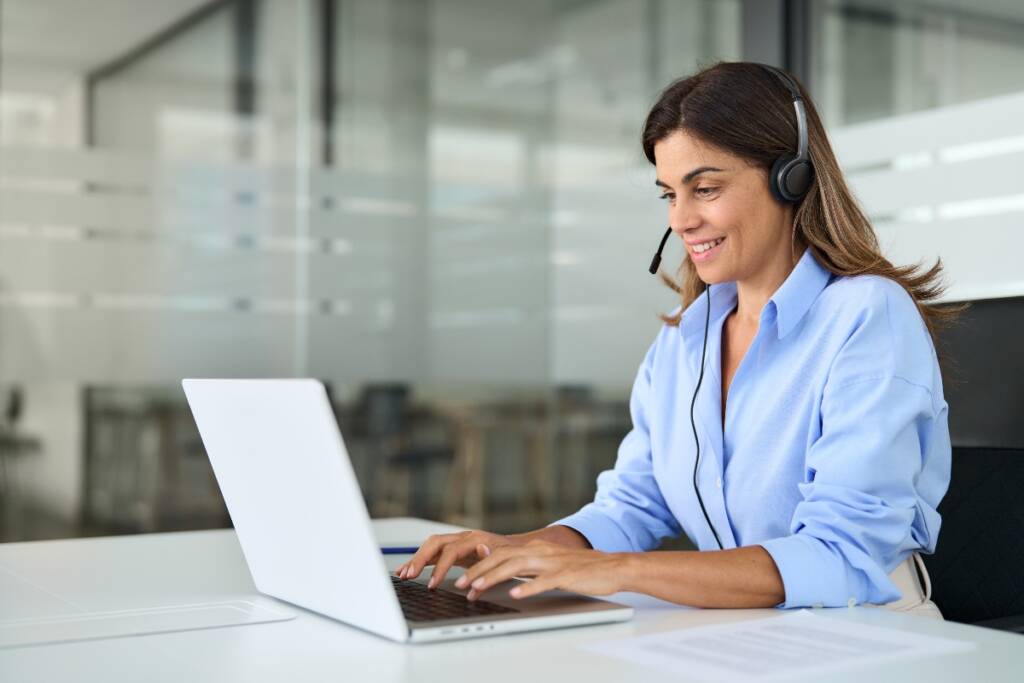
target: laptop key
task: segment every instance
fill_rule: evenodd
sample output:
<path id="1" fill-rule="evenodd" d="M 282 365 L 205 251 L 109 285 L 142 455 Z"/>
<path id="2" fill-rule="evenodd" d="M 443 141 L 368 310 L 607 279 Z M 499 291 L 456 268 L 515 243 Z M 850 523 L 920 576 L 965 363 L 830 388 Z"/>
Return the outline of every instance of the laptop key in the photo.
<path id="1" fill-rule="evenodd" d="M 399 600 L 404 616 L 411 621 L 429 621 L 493 615 L 500 614 L 516 613 L 520 610 L 485 601 L 469 601 L 462 595 L 442 590 L 431 591 L 424 585 L 415 581 L 406 581 L 391 575 L 391 581 Z"/>

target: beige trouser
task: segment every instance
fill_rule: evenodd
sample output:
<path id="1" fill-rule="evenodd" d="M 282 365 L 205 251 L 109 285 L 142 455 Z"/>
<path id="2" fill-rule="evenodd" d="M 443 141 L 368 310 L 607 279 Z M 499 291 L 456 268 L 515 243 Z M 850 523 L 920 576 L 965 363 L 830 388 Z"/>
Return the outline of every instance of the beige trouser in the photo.
<path id="1" fill-rule="evenodd" d="M 938 619 L 943 619 L 941 612 L 931 600 L 931 587 L 930 578 L 923 561 L 918 553 L 914 552 L 890 574 L 890 578 L 901 592 L 902 596 L 899 600 L 880 606 L 895 611 Z"/>

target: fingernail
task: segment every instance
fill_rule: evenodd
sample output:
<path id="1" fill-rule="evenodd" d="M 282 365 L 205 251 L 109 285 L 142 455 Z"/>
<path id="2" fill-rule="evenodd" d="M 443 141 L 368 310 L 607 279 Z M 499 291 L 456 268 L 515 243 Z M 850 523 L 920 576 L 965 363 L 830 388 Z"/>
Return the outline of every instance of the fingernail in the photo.
<path id="1" fill-rule="evenodd" d="M 475 600 L 478 594 L 475 590 L 470 590 L 467 594 L 467 600 Z"/>
<path id="2" fill-rule="evenodd" d="M 431 578 L 428 582 L 428 587 L 429 589 L 433 589 L 437 581 L 436 577 L 431 577 Z"/>
<path id="3" fill-rule="evenodd" d="M 456 580 L 455 585 L 457 588 L 461 589 L 465 587 L 467 583 L 467 576 L 463 575 Z"/>
<path id="4" fill-rule="evenodd" d="M 519 597 L 519 596 L 521 592 L 521 588 L 520 587 L 516 587 L 511 589 L 509 593 L 511 597 Z"/>
<path id="5" fill-rule="evenodd" d="M 407 569 L 406 567 L 402 567 L 399 572 L 399 578 L 403 579 L 404 581 Z"/>
<path id="6" fill-rule="evenodd" d="M 485 557 L 489 556 L 491 553 L 490 548 L 485 545 L 481 544 L 478 549 L 478 553 L 479 552 Z"/>
<path id="7" fill-rule="evenodd" d="M 482 588 L 484 586 L 485 582 L 484 578 L 480 577 L 475 580 L 472 584 L 473 588 L 478 589 Z"/>

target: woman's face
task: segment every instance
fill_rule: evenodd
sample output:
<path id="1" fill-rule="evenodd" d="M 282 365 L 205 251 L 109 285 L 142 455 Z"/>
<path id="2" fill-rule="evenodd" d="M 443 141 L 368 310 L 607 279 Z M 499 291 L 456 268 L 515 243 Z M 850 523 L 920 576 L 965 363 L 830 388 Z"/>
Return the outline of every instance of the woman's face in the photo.
<path id="1" fill-rule="evenodd" d="M 705 143 L 683 131 L 677 131 L 654 145 L 658 185 L 667 201 L 670 227 L 684 241 L 687 253 L 702 281 L 709 284 L 731 281 L 755 283 L 769 281 L 781 271 L 787 272 L 793 265 L 791 243 L 792 207 L 780 205 L 770 194 L 766 172 L 749 164 L 743 159 Z"/>

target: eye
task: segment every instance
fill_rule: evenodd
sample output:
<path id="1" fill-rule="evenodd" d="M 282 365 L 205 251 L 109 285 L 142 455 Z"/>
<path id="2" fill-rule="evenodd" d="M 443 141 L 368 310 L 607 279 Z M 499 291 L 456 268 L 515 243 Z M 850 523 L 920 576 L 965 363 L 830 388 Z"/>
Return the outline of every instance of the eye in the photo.
<path id="1" fill-rule="evenodd" d="M 695 195 L 702 197 L 709 197 L 715 193 L 718 188 L 709 186 L 699 186 L 694 191 Z"/>
<path id="2" fill-rule="evenodd" d="M 659 199 L 672 201 L 675 199 L 675 195 L 676 194 L 667 192 L 660 195 Z"/>

